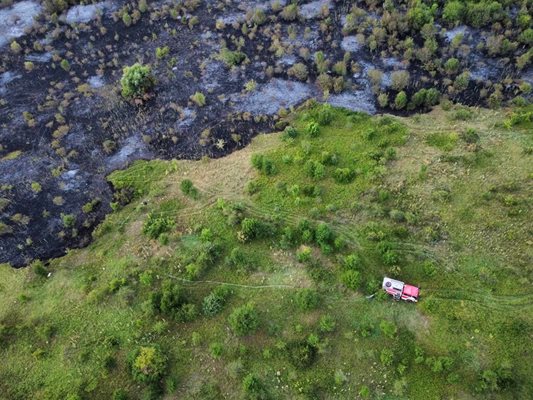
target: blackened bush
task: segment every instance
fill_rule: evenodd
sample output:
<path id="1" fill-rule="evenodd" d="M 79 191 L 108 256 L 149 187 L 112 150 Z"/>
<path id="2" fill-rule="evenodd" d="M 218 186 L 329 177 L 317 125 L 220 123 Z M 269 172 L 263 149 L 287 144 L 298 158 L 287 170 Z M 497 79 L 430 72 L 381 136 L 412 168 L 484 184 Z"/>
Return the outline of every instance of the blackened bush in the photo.
<path id="1" fill-rule="evenodd" d="M 356 172 L 349 168 L 337 168 L 334 172 L 334 178 L 337 183 L 347 184 L 348 183 L 352 182 L 355 178 Z"/>
<path id="2" fill-rule="evenodd" d="M 319 302 L 319 296 L 317 292 L 311 289 L 306 288 L 297 292 L 295 296 L 295 301 L 297 305 L 300 309 L 305 311 L 314 309 L 318 306 Z"/>

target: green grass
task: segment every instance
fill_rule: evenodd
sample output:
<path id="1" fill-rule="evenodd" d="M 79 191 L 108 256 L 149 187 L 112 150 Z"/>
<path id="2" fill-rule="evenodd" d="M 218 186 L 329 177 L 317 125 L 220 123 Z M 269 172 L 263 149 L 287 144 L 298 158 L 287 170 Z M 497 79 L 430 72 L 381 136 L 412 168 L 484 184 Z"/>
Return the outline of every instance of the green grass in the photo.
<path id="1" fill-rule="evenodd" d="M 251 390 L 271 398 L 363 398 L 358 393 L 367 386 L 373 399 L 493 398 L 498 399 L 530 398 L 533 394 L 529 331 L 533 323 L 531 308 L 531 200 L 533 196 L 531 156 L 523 151 L 533 139 L 521 126 L 503 127 L 501 113 L 477 110 L 468 121 L 456 122 L 441 110 L 414 118 L 370 117 L 357 113 L 311 105 L 288 117 L 294 131 L 257 137 L 249 146 L 222 159 L 205 161 L 141 161 L 108 177 L 119 191 L 116 210 L 94 232 L 95 241 L 86 248 L 73 251 L 43 267 L 37 264 L 18 270 L 0 265 L 0 393 L 8 399 L 111 398 L 116 390 L 123 390 L 131 398 L 253 398 Z M 128 358 L 142 346 L 158 346 L 168 361 L 162 380 L 151 384 L 134 381 Z M 369 301 L 364 295 L 378 292 L 384 274 L 422 286 L 419 304 L 396 303 L 379 295 Z M 240 337 L 231 330 L 229 320 L 234 309 L 250 303 L 257 310 L 258 330 Z M 476 130 L 480 137 L 476 149 L 459 137 L 433 137 L 437 125 L 442 132 Z M 204 298 L 223 287 L 228 288 L 222 304 L 207 316 L 202 314 Z M 165 232 L 152 239 L 144 232 L 150 214 L 165 218 Z M 357 271 L 356 291 L 346 287 L 342 278 L 349 271 Z M 195 197 L 183 192 L 181 183 L 186 179 L 194 183 Z M 169 286 L 179 287 L 180 296 L 171 293 Z"/>

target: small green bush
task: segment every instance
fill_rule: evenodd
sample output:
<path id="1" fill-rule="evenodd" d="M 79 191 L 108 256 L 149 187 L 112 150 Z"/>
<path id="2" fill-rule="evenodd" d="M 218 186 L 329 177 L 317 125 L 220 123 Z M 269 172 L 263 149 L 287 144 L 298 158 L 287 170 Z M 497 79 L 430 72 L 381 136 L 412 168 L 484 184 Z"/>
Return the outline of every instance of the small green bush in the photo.
<path id="1" fill-rule="evenodd" d="M 253 166 L 259 171 L 263 173 L 268 176 L 274 175 L 276 173 L 276 169 L 274 164 L 272 160 L 261 154 L 255 154 L 252 155 L 251 161 Z"/>
<path id="2" fill-rule="evenodd" d="M 146 221 L 143 227 L 143 233 L 150 238 L 154 239 L 158 239 L 161 234 L 171 231 L 174 228 L 175 224 L 174 220 L 171 217 L 165 216 L 161 213 L 149 213 Z"/>
<path id="3" fill-rule="evenodd" d="M 161 59 L 165 57 L 169 54 L 169 47 L 167 46 L 163 46 L 165 47 L 157 47 L 156 50 L 156 57 L 159 59 Z"/>
<path id="4" fill-rule="evenodd" d="M 154 383 L 160 380 L 163 375 L 164 375 L 167 363 L 167 359 L 157 346 L 147 346 L 138 348 L 130 357 L 131 372 L 135 381 L 143 383 Z"/>
<path id="5" fill-rule="evenodd" d="M 218 58 L 223 62 L 229 67 L 231 67 L 239 65 L 246 60 L 246 54 L 240 51 L 232 51 L 226 48 L 223 48 L 220 52 Z"/>
<path id="6" fill-rule="evenodd" d="M 122 96 L 128 99 L 135 98 L 141 98 L 152 90 L 155 84 L 155 79 L 152 74 L 151 69 L 149 66 L 137 63 L 131 66 L 128 66 L 123 69 L 123 74 L 120 82 L 122 89 Z"/>
<path id="7" fill-rule="evenodd" d="M 271 226 L 264 222 L 254 218 L 244 218 L 241 223 L 241 232 L 245 241 L 264 238 L 269 236 L 272 232 Z"/>
<path id="8" fill-rule="evenodd" d="M 402 91 L 400 91 L 396 96 L 394 102 L 395 107 L 396 109 L 401 110 L 405 108 L 408 100 L 406 92 Z"/>
<path id="9" fill-rule="evenodd" d="M 198 191 L 191 180 L 187 179 L 185 179 L 181 181 L 180 186 L 182 193 L 195 199 L 198 195 Z"/>
<path id="10" fill-rule="evenodd" d="M 314 309 L 318 306 L 319 302 L 319 296 L 316 291 L 311 289 L 306 288 L 298 291 L 295 296 L 295 301 L 297 306 L 302 310 L 306 311 Z"/>
<path id="11" fill-rule="evenodd" d="M 235 308 L 228 318 L 228 321 L 231 328 L 237 335 L 242 336 L 248 335 L 254 332 L 258 329 L 259 325 L 259 317 L 254 305 L 252 303 L 248 303 L 248 304 Z"/>
<path id="12" fill-rule="evenodd" d="M 310 122 L 307 127 L 307 133 L 308 133 L 310 137 L 317 137 L 320 133 L 320 127 L 318 123 L 314 122 Z"/>
<path id="13" fill-rule="evenodd" d="M 352 169 L 348 168 L 336 168 L 333 175 L 335 180 L 337 183 L 346 184 L 350 183 L 355 179 L 356 173 Z"/>
<path id="14" fill-rule="evenodd" d="M 397 332 L 397 328 L 395 324 L 386 320 L 382 320 L 380 323 L 380 329 L 383 334 L 391 339 L 394 338 Z"/>
<path id="15" fill-rule="evenodd" d="M 300 369 L 304 369 L 309 367 L 315 362 L 317 354 L 317 348 L 309 343 L 308 341 L 297 341 L 290 343 L 287 347 L 287 351 L 286 353 L 290 362 L 296 367 Z"/>
<path id="16" fill-rule="evenodd" d="M 351 270 L 345 270 L 341 275 L 341 279 L 344 284 L 349 288 L 353 290 L 357 290 L 359 287 L 361 283 L 361 279 L 359 271 Z"/>
<path id="17" fill-rule="evenodd" d="M 206 99 L 204 94 L 200 92 L 196 91 L 192 96 L 191 94 L 190 98 L 197 106 L 202 107 L 206 105 Z"/>
<path id="18" fill-rule="evenodd" d="M 212 291 L 203 299 L 202 308 L 204 314 L 208 316 L 213 316 L 217 314 L 221 311 L 225 304 L 230 293 L 229 288 L 222 286 L 216 288 Z"/>
<path id="19" fill-rule="evenodd" d="M 330 333 L 334 331 L 336 327 L 336 322 L 334 317 L 328 314 L 326 314 L 321 317 L 319 321 L 319 330 L 324 333 Z"/>
<path id="20" fill-rule="evenodd" d="M 243 378 L 242 386 L 243 390 L 247 399 L 254 400 L 265 400 L 269 399 L 269 395 L 264 386 L 257 376 L 251 373 L 247 375 Z"/>

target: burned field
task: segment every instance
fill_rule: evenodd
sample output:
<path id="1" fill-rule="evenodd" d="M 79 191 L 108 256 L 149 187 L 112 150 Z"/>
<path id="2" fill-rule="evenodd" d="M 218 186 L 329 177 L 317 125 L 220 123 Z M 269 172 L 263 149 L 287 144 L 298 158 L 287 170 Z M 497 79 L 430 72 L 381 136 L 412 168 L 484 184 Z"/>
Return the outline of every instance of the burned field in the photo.
<path id="1" fill-rule="evenodd" d="M 412 8 L 386 1 L 383 8 L 371 2 L 318 1 L 304 3 L 216 1 L 192 1 L 123 3 L 110 1 L 69 7 L 60 3 L 23 1 L 0 9 L 1 20 L 6 22 L 0 33 L 0 261 L 19 267 L 36 258 L 47 259 L 89 242 L 92 230 L 111 209 L 110 204 L 125 203 L 134 195 L 126 190 L 114 193 L 105 176 L 137 159 L 219 157 L 246 145 L 255 134 L 283 128 L 281 121 L 287 109 L 313 98 L 356 111 L 409 113 L 427 110 L 438 102 L 459 101 L 465 104 L 497 107 L 508 101 L 525 102 L 530 95 L 533 78 L 530 61 L 532 53 L 531 4 L 486 7 L 487 12 L 448 19 L 445 10 L 434 10 L 422 4 Z M 142 102 L 126 101 L 119 92 L 123 68 L 138 62 L 151 66 L 156 82 L 153 92 Z"/>

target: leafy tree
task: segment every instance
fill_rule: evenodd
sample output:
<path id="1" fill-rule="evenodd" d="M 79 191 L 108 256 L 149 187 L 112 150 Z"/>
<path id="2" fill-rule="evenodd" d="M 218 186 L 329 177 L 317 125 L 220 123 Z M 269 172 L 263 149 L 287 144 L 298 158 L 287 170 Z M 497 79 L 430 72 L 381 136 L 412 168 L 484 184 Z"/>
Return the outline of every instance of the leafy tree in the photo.
<path id="1" fill-rule="evenodd" d="M 151 91 L 155 83 L 155 79 L 152 74 L 151 69 L 149 66 L 137 63 L 131 66 L 128 66 L 123 69 L 123 75 L 120 82 L 122 89 L 122 96 L 129 99 L 134 98 L 140 98 Z"/>

